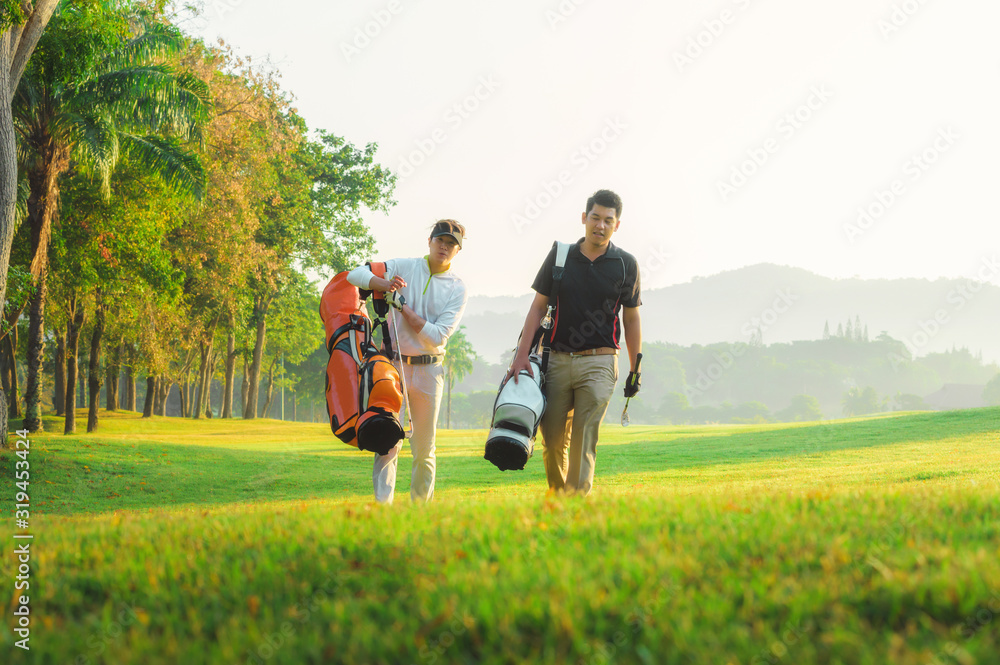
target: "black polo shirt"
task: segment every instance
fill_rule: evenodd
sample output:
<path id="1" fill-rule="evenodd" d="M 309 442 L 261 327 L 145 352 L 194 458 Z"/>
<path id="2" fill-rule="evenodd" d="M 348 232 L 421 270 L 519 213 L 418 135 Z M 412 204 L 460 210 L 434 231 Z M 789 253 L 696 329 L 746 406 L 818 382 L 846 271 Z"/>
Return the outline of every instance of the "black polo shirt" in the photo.
<path id="1" fill-rule="evenodd" d="M 620 348 L 621 326 L 618 315 L 621 307 L 636 307 L 640 305 L 640 277 L 636 259 L 610 242 L 606 253 L 592 262 L 579 250 L 582 238 L 569 249 L 558 297 L 558 305 L 554 319 L 555 326 L 552 349 L 561 352 L 574 352 L 603 347 Z M 555 242 L 531 286 L 535 291 L 550 298 L 553 283 L 552 269 L 555 262 L 556 248 Z"/>

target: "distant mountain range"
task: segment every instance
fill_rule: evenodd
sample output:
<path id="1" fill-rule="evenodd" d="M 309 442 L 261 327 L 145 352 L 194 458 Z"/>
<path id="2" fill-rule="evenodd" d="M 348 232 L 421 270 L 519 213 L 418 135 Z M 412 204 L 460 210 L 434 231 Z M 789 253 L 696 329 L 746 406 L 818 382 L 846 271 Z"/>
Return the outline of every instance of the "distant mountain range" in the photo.
<path id="1" fill-rule="evenodd" d="M 765 344 L 822 338 L 827 323 L 833 335 L 850 320 L 852 329 L 858 319 L 872 340 L 882 333 L 904 342 L 916 357 L 964 346 L 974 353 L 981 352 L 985 362 L 1000 362 L 1000 287 L 968 279 L 830 279 L 799 268 L 766 264 L 760 264 L 705 277 L 697 277 L 691 282 L 643 292 L 642 314 L 643 340 L 668 342 L 684 345 L 748 341 L 757 333 Z M 462 324 L 475 350 L 489 363 L 499 363 L 502 354 L 513 347 L 533 295 L 505 297 L 471 296 Z"/>

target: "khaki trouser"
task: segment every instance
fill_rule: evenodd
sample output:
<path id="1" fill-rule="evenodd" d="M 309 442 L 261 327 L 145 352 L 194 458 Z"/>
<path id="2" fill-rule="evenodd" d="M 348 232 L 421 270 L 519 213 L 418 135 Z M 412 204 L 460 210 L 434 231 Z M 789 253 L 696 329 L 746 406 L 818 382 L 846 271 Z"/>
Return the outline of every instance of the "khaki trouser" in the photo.
<path id="1" fill-rule="evenodd" d="M 580 356 L 551 353 L 545 377 L 546 407 L 540 426 L 544 445 L 543 459 L 549 486 L 553 490 L 589 493 L 593 484 L 599 428 L 607 410 L 618 376 L 618 358 L 614 355 Z"/>
<path id="2" fill-rule="evenodd" d="M 444 384 L 444 370 L 442 365 L 403 365 L 413 425 L 413 433 L 409 441 L 413 458 L 410 493 L 413 502 L 425 502 L 433 499 L 436 471 L 436 459 L 435 450 L 436 428 Z M 386 456 L 374 454 L 373 477 L 374 493 L 376 500 L 382 503 L 393 503 L 398 456 L 404 441 L 400 441 Z M 400 414 L 402 428 L 407 429 L 405 412 Z"/>

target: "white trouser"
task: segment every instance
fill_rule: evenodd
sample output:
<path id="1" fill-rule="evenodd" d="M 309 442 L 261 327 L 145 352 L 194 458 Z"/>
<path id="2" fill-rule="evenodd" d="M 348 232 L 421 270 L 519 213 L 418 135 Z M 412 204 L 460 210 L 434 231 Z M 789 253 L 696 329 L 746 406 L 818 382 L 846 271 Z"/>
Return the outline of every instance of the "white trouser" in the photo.
<path id="1" fill-rule="evenodd" d="M 444 384 L 444 370 L 442 365 L 404 365 L 403 368 L 413 426 L 413 433 L 409 441 L 413 458 L 410 495 L 412 501 L 429 501 L 433 497 L 436 467 L 435 446 L 436 427 Z M 399 452 L 402 445 L 401 441 L 386 455 L 375 454 L 373 473 L 374 494 L 377 501 L 392 504 L 394 493 Z M 401 414 L 401 424 L 406 430 L 405 414 Z"/>

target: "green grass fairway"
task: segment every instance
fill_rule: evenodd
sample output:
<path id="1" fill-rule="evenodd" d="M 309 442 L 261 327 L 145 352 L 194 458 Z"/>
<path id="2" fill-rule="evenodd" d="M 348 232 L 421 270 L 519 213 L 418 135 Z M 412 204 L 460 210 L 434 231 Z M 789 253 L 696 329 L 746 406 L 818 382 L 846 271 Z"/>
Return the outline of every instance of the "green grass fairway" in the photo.
<path id="1" fill-rule="evenodd" d="M 1000 408 L 940 413 L 914 413 L 822 423 L 740 426 L 603 428 L 594 493 L 589 498 L 547 496 L 540 448 L 525 471 L 501 473 L 482 458 L 485 431 L 439 432 L 436 500 L 422 507 L 408 502 L 410 455 L 404 446 L 394 507 L 378 506 L 371 501 L 371 456 L 337 442 L 325 426 L 270 421 L 141 419 L 134 413 L 102 414 L 100 433 L 62 436 L 62 419 L 46 419 L 48 431 L 30 437 L 30 591 L 15 591 L 15 455 L 10 449 L 0 452 L 6 518 L 0 524 L 5 615 L 0 631 L 3 662 L 78 664 L 323 663 L 412 665 L 513 663 L 608 664 L 625 663 L 959 665 L 1000 663 Z M 16 648 L 14 610 L 22 593 L 30 596 L 31 652 Z"/>

